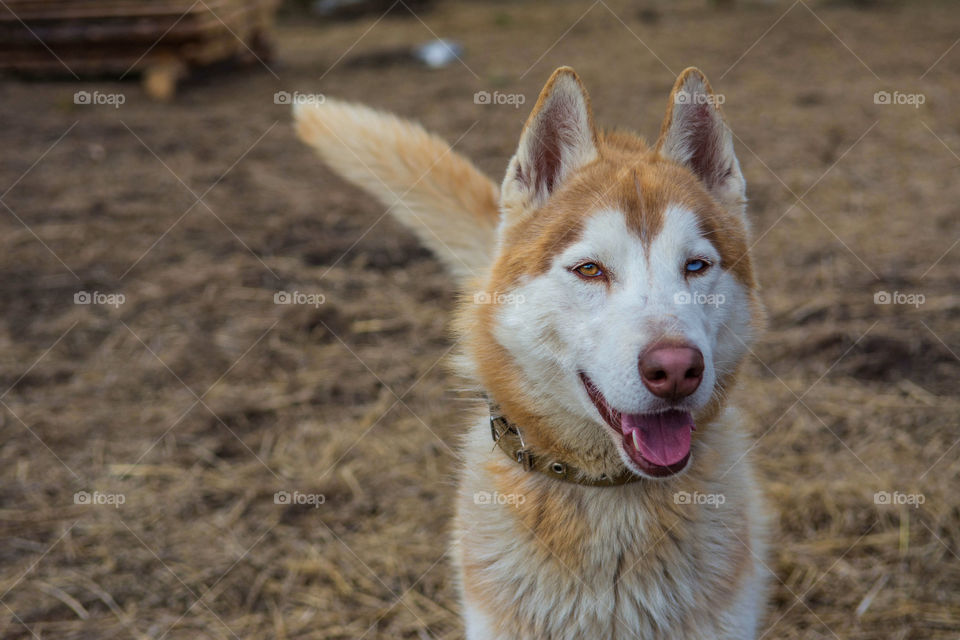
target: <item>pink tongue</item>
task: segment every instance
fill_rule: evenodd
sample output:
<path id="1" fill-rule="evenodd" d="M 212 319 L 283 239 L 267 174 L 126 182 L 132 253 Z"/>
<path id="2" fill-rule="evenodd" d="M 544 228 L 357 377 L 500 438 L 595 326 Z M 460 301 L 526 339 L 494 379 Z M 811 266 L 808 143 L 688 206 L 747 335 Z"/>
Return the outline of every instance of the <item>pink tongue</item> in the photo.
<path id="1" fill-rule="evenodd" d="M 638 453 L 649 462 L 661 466 L 668 466 L 678 463 L 689 453 L 691 444 L 691 432 L 695 426 L 691 413 L 673 410 L 657 414 L 621 414 L 621 429 L 628 447 L 638 449 Z"/>

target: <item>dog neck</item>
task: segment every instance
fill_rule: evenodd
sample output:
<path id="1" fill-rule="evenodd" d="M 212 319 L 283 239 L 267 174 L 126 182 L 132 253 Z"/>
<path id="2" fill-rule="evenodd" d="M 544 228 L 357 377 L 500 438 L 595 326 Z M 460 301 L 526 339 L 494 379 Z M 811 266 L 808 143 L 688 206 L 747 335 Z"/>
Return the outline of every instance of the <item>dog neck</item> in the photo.
<path id="1" fill-rule="evenodd" d="M 493 401 L 488 399 L 490 414 L 490 425 L 492 441 L 512 460 L 522 467 L 524 471 L 540 473 L 556 480 L 593 487 L 616 486 L 638 481 L 642 478 L 626 468 L 614 475 L 603 474 L 594 478 L 569 462 L 561 459 L 548 451 L 535 451 L 523 440 L 523 427 L 510 421 Z"/>

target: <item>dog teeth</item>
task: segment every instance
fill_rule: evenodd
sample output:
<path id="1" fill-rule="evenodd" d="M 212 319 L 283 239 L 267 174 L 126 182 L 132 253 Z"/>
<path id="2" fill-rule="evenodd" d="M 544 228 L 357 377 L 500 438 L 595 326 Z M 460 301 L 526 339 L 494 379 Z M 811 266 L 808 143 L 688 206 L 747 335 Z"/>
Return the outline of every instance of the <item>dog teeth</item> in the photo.
<path id="1" fill-rule="evenodd" d="M 632 437 L 634 446 L 638 451 L 640 448 L 640 444 L 638 438 L 638 432 L 636 431 L 632 431 Z"/>

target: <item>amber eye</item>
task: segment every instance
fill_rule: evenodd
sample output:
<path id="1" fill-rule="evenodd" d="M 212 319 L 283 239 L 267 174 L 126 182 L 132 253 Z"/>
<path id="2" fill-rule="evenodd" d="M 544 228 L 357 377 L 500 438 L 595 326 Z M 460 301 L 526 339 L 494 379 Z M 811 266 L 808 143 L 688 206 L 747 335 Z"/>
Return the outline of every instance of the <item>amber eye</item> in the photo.
<path id="1" fill-rule="evenodd" d="M 599 265 L 591 262 L 590 263 L 586 263 L 579 266 L 574 269 L 579 275 L 589 278 L 595 278 L 603 275 L 603 272 Z"/>

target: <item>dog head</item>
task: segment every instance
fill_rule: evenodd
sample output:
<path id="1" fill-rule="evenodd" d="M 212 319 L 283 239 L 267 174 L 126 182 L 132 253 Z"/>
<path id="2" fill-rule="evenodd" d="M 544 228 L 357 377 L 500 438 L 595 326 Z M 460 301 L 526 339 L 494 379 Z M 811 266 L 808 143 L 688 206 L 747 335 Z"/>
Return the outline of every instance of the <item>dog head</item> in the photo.
<path id="1" fill-rule="evenodd" d="M 468 356 L 483 385 L 514 419 L 528 430 L 524 437 L 580 463 L 583 468 L 611 472 L 610 465 L 621 465 L 650 478 L 672 476 L 690 466 L 695 430 L 709 427 L 759 322 L 760 310 L 748 252 L 744 181 L 718 101 L 702 72 L 689 68 L 679 77 L 672 92 L 658 142 L 652 150 L 630 134 L 601 132 L 595 129 L 588 96 L 573 69 L 561 68 L 552 75 L 527 121 L 502 186 L 497 255 L 485 286 L 463 314 L 470 326 Z"/>

